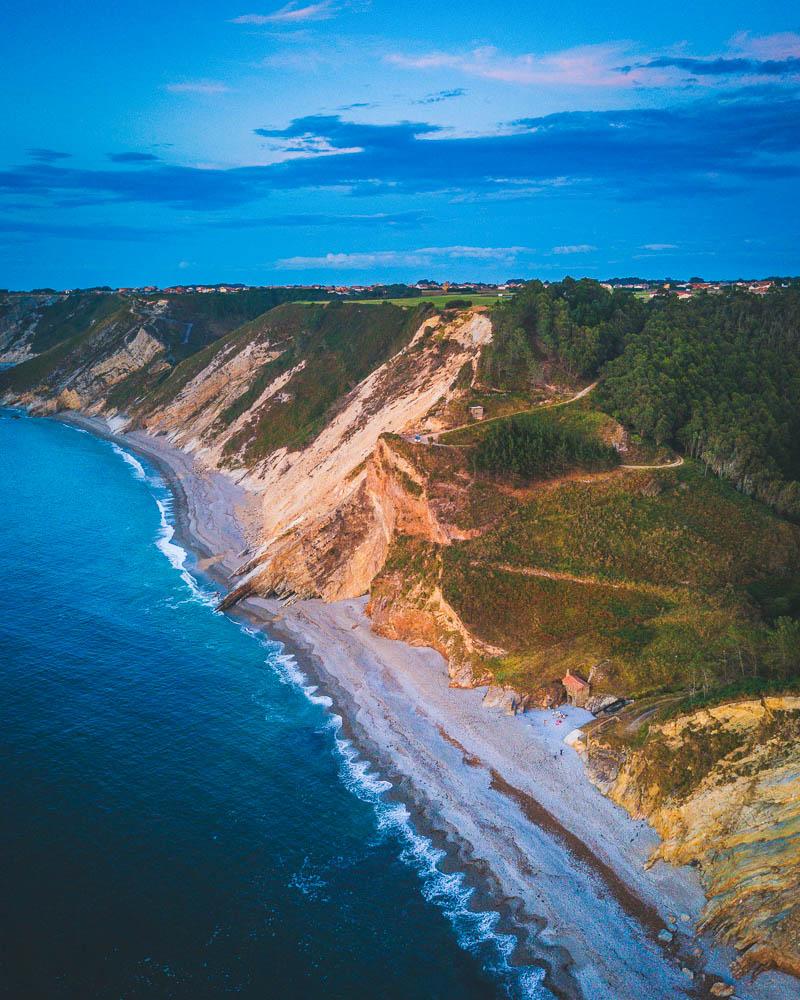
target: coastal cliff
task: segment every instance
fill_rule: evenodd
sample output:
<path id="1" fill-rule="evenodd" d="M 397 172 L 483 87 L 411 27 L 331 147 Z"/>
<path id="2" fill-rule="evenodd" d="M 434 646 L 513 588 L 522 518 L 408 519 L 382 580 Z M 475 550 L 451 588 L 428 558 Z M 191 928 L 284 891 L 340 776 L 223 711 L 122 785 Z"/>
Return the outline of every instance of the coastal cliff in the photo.
<path id="1" fill-rule="evenodd" d="M 783 696 L 729 702 L 678 714 L 658 722 L 658 707 L 649 708 L 644 719 L 642 707 L 589 733 L 587 756 L 588 773 L 600 788 L 634 817 L 648 819 L 662 840 L 651 860 L 699 866 L 708 898 L 701 924 L 741 952 L 735 970 L 739 976 L 771 967 L 800 977 L 800 735 L 800 697 Z"/>
<path id="2" fill-rule="evenodd" d="M 586 758 L 593 781 L 620 806 L 653 824 L 663 841 L 653 859 L 699 866 L 709 896 L 703 925 L 740 951 L 740 973 L 772 968 L 800 976 L 797 843 L 800 836 L 796 628 L 792 601 L 800 571 L 800 528 L 667 444 L 634 434 L 596 388 L 603 355 L 638 317 L 639 305 L 596 292 L 600 318 L 593 328 L 583 312 L 555 338 L 561 299 L 521 355 L 509 354 L 530 317 L 469 308 L 276 301 L 261 293 L 236 303 L 102 295 L 13 297 L 0 311 L 3 357 L 22 362 L 0 375 L 0 398 L 44 415 L 71 409 L 102 417 L 116 432 L 141 431 L 189 454 L 199 474 L 221 473 L 248 492 L 247 541 L 223 608 L 249 597 L 330 601 L 367 596 L 372 628 L 378 635 L 436 649 L 446 658 L 452 687 L 488 687 L 485 703 L 511 713 L 562 703 L 567 669 L 590 677 L 595 704 L 634 700 L 627 712 L 590 730 Z M 700 690 L 712 692 L 707 707 L 674 709 Z M 784 487 L 780 503 L 790 504 L 792 487 Z"/>

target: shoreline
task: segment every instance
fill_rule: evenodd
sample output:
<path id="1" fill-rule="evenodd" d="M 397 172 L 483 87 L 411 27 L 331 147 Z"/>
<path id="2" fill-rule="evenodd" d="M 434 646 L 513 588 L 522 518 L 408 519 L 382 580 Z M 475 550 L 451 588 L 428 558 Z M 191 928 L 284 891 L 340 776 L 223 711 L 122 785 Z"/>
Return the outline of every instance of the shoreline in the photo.
<path id="1" fill-rule="evenodd" d="M 557 730 L 547 711 L 512 718 L 481 704 L 483 692 L 450 689 L 443 660 L 439 654 L 373 635 L 362 599 L 328 604 L 308 600 L 285 608 L 277 602 L 250 597 L 232 612 L 280 640 L 332 701 L 348 738 L 393 784 L 388 797 L 409 807 L 415 828 L 447 851 L 446 869 L 465 871 L 476 902 L 501 914 L 498 932 L 515 933 L 519 942 L 512 961 L 545 968 L 544 985 L 558 998 L 584 997 L 588 1000 L 709 995 L 701 986 L 704 969 L 714 981 L 734 982 L 727 970 L 734 953 L 690 932 L 706 899 L 695 872 L 659 862 L 646 872 L 642 869 L 658 838 L 645 822 L 633 820 L 591 785 L 577 754 L 560 742 L 572 724 Z M 191 455 L 143 432 L 117 433 L 102 419 L 69 412 L 57 417 L 144 456 L 158 470 L 174 498 L 175 537 L 196 558 L 196 569 L 226 589 L 247 548 L 246 530 L 238 518 L 259 500 L 222 473 L 198 471 Z M 785 977 L 767 973 L 754 983 L 736 983 L 736 996 L 761 1000 L 786 996 Z M 674 943 L 665 945 L 657 939 L 672 917 L 678 920 Z"/>

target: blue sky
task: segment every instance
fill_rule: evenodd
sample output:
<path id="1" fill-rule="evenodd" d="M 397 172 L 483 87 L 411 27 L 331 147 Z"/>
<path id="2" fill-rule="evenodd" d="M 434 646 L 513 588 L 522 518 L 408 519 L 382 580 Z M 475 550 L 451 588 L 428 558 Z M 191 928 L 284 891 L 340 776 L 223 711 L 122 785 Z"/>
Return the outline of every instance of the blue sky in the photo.
<path id="1" fill-rule="evenodd" d="M 795 4 L 784 1 L 650 4 L 463 0 L 457 5 L 359 0 L 132 3 L 105 4 L 10 1 L 0 39 L 0 79 L 6 112 L 0 143 L 0 287 L 236 281 L 254 284 L 396 280 L 630 275 L 730 277 L 800 273 L 800 18 Z"/>

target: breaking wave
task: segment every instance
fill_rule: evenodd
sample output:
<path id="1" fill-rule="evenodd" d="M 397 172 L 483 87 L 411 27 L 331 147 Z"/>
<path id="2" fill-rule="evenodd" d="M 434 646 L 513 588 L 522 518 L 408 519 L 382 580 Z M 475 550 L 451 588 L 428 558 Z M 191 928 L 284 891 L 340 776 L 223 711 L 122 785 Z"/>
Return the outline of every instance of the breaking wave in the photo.
<path id="1" fill-rule="evenodd" d="M 441 909 L 449 920 L 461 948 L 479 955 L 486 970 L 499 978 L 507 995 L 515 1000 L 543 1000 L 552 996 L 542 984 L 543 970 L 529 966 L 514 966 L 510 961 L 517 944 L 515 936 L 498 930 L 500 914 L 492 910 L 475 910 L 470 905 L 475 890 L 467 886 L 464 872 L 443 872 L 439 866 L 446 856 L 431 840 L 414 829 L 408 809 L 401 803 L 387 801 L 384 796 L 394 786 L 375 772 L 370 761 L 362 757 L 352 742 L 341 734 L 342 718 L 333 709 L 333 701 L 308 680 L 292 655 L 285 652 L 282 644 L 270 639 L 261 631 L 241 623 L 242 629 L 261 643 L 268 652 L 267 661 L 281 682 L 297 688 L 310 703 L 322 709 L 327 714 L 327 726 L 333 731 L 334 751 L 340 762 L 339 772 L 342 782 L 349 791 L 374 809 L 380 833 L 395 840 L 400 849 L 400 859 L 418 874 L 423 897 Z M 218 601 L 218 595 L 205 590 L 186 568 L 188 552 L 174 541 L 173 497 L 161 480 L 147 480 L 163 494 L 155 497 L 161 523 L 157 546 L 192 592 L 192 598 L 213 609 Z M 133 459 L 146 481 L 146 475 L 140 463 Z M 133 458 L 119 449 L 125 460 Z"/>
<path id="2" fill-rule="evenodd" d="M 144 468 L 137 458 L 114 442 L 111 442 L 111 446 L 115 453 L 121 457 L 132 469 L 135 477 L 139 481 L 147 481 L 147 477 Z"/>
<path id="3" fill-rule="evenodd" d="M 186 567 L 188 552 L 181 546 L 174 541 L 175 529 L 171 521 L 173 510 L 173 502 L 170 495 L 163 498 L 155 497 L 160 516 L 160 534 L 156 541 L 156 546 L 166 557 L 174 569 L 178 571 L 183 581 L 191 592 L 194 599 L 214 610 L 218 602 L 218 595 L 201 587 Z"/>
<path id="4" fill-rule="evenodd" d="M 500 914 L 491 910 L 477 911 L 469 906 L 475 891 L 468 886 L 464 872 L 443 872 L 439 866 L 447 854 L 435 847 L 431 840 L 414 829 L 409 812 L 405 805 L 388 801 L 383 796 L 394 786 L 374 771 L 370 762 L 362 756 L 350 740 L 341 735 L 342 718 L 332 710 L 333 701 L 310 683 L 293 656 L 284 652 L 281 644 L 267 639 L 253 629 L 247 628 L 248 632 L 262 640 L 271 653 L 268 661 L 282 682 L 298 687 L 308 701 L 328 712 L 328 725 L 334 732 L 335 751 L 340 760 L 340 777 L 349 791 L 374 808 L 380 833 L 393 837 L 400 847 L 400 859 L 415 871 L 420 879 L 423 898 L 441 908 L 450 922 L 460 947 L 481 956 L 486 970 L 500 977 L 508 995 L 516 1000 L 543 1000 L 552 996 L 541 983 L 545 973 L 539 968 L 514 966 L 510 961 L 517 944 L 516 937 L 498 930 Z"/>

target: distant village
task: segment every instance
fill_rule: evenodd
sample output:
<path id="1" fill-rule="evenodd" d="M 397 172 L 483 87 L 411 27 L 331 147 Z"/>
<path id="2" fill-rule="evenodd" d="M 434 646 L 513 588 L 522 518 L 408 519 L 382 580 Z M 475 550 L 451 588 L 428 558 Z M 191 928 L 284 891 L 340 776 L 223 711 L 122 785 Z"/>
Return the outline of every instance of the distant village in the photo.
<path id="1" fill-rule="evenodd" d="M 511 279 L 501 284 L 474 282 L 461 283 L 424 280 L 412 285 L 389 285 L 383 284 L 361 285 L 328 285 L 318 284 L 280 287 L 300 287 L 330 296 L 362 299 L 433 295 L 496 296 L 500 298 L 513 294 L 516 288 L 525 284 L 527 279 Z M 658 295 L 674 294 L 680 299 L 685 299 L 702 292 L 717 293 L 730 288 L 740 288 L 759 295 L 765 294 L 773 287 L 788 284 L 780 279 L 746 280 L 742 279 L 710 282 L 694 278 L 687 281 L 675 281 L 668 279 L 651 280 L 632 278 L 628 279 L 613 279 L 599 284 L 610 291 L 617 289 L 629 290 L 649 299 Z M 145 294 L 231 293 L 254 287 L 241 284 L 189 285 L 173 286 L 160 289 L 155 286 L 116 289 L 118 293 Z M 545 280 L 544 285 L 552 284 Z"/>
<path id="2" fill-rule="evenodd" d="M 718 293 L 731 288 L 739 288 L 762 296 L 775 286 L 785 286 L 788 282 L 776 279 L 752 280 L 736 280 L 708 282 L 698 278 L 693 278 L 688 281 L 673 281 L 669 279 L 661 281 L 653 281 L 634 279 L 612 279 L 607 282 L 601 282 L 601 286 L 611 291 L 618 289 L 630 290 L 648 299 L 657 295 L 674 294 L 680 299 L 687 299 L 699 293 Z"/>
<path id="3" fill-rule="evenodd" d="M 309 292 L 309 297 L 322 300 L 341 299 L 366 300 L 408 298 L 447 295 L 456 297 L 487 296 L 501 299 L 512 296 L 516 290 L 530 279 L 516 278 L 499 284 L 480 282 L 441 282 L 425 279 L 409 285 L 399 283 L 391 284 L 352 285 L 326 284 L 256 286 L 241 283 L 176 285 L 164 287 L 153 285 L 114 288 L 106 286 L 83 289 L 35 289 L 31 291 L 64 294 L 79 291 L 101 294 L 114 293 L 132 296 L 172 296 L 192 294 L 229 294 L 267 288 L 287 288 Z M 674 295 L 679 299 L 687 299 L 701 293 L 720 293 L 728 289 L 737 288 L 759 295 L 765 295 L 772 287 L 786 287 L 791 279 L 780 278 L 707 281 L 700 278 L 691 278 L 687 281 L 669 279 L 643 279 L 634 277 L 610 279 L 599 283 L 608 291 L 627 290 L 646 300 L 659 296 Z M 543 280 L 545 286 L 555 283 Z"/>

